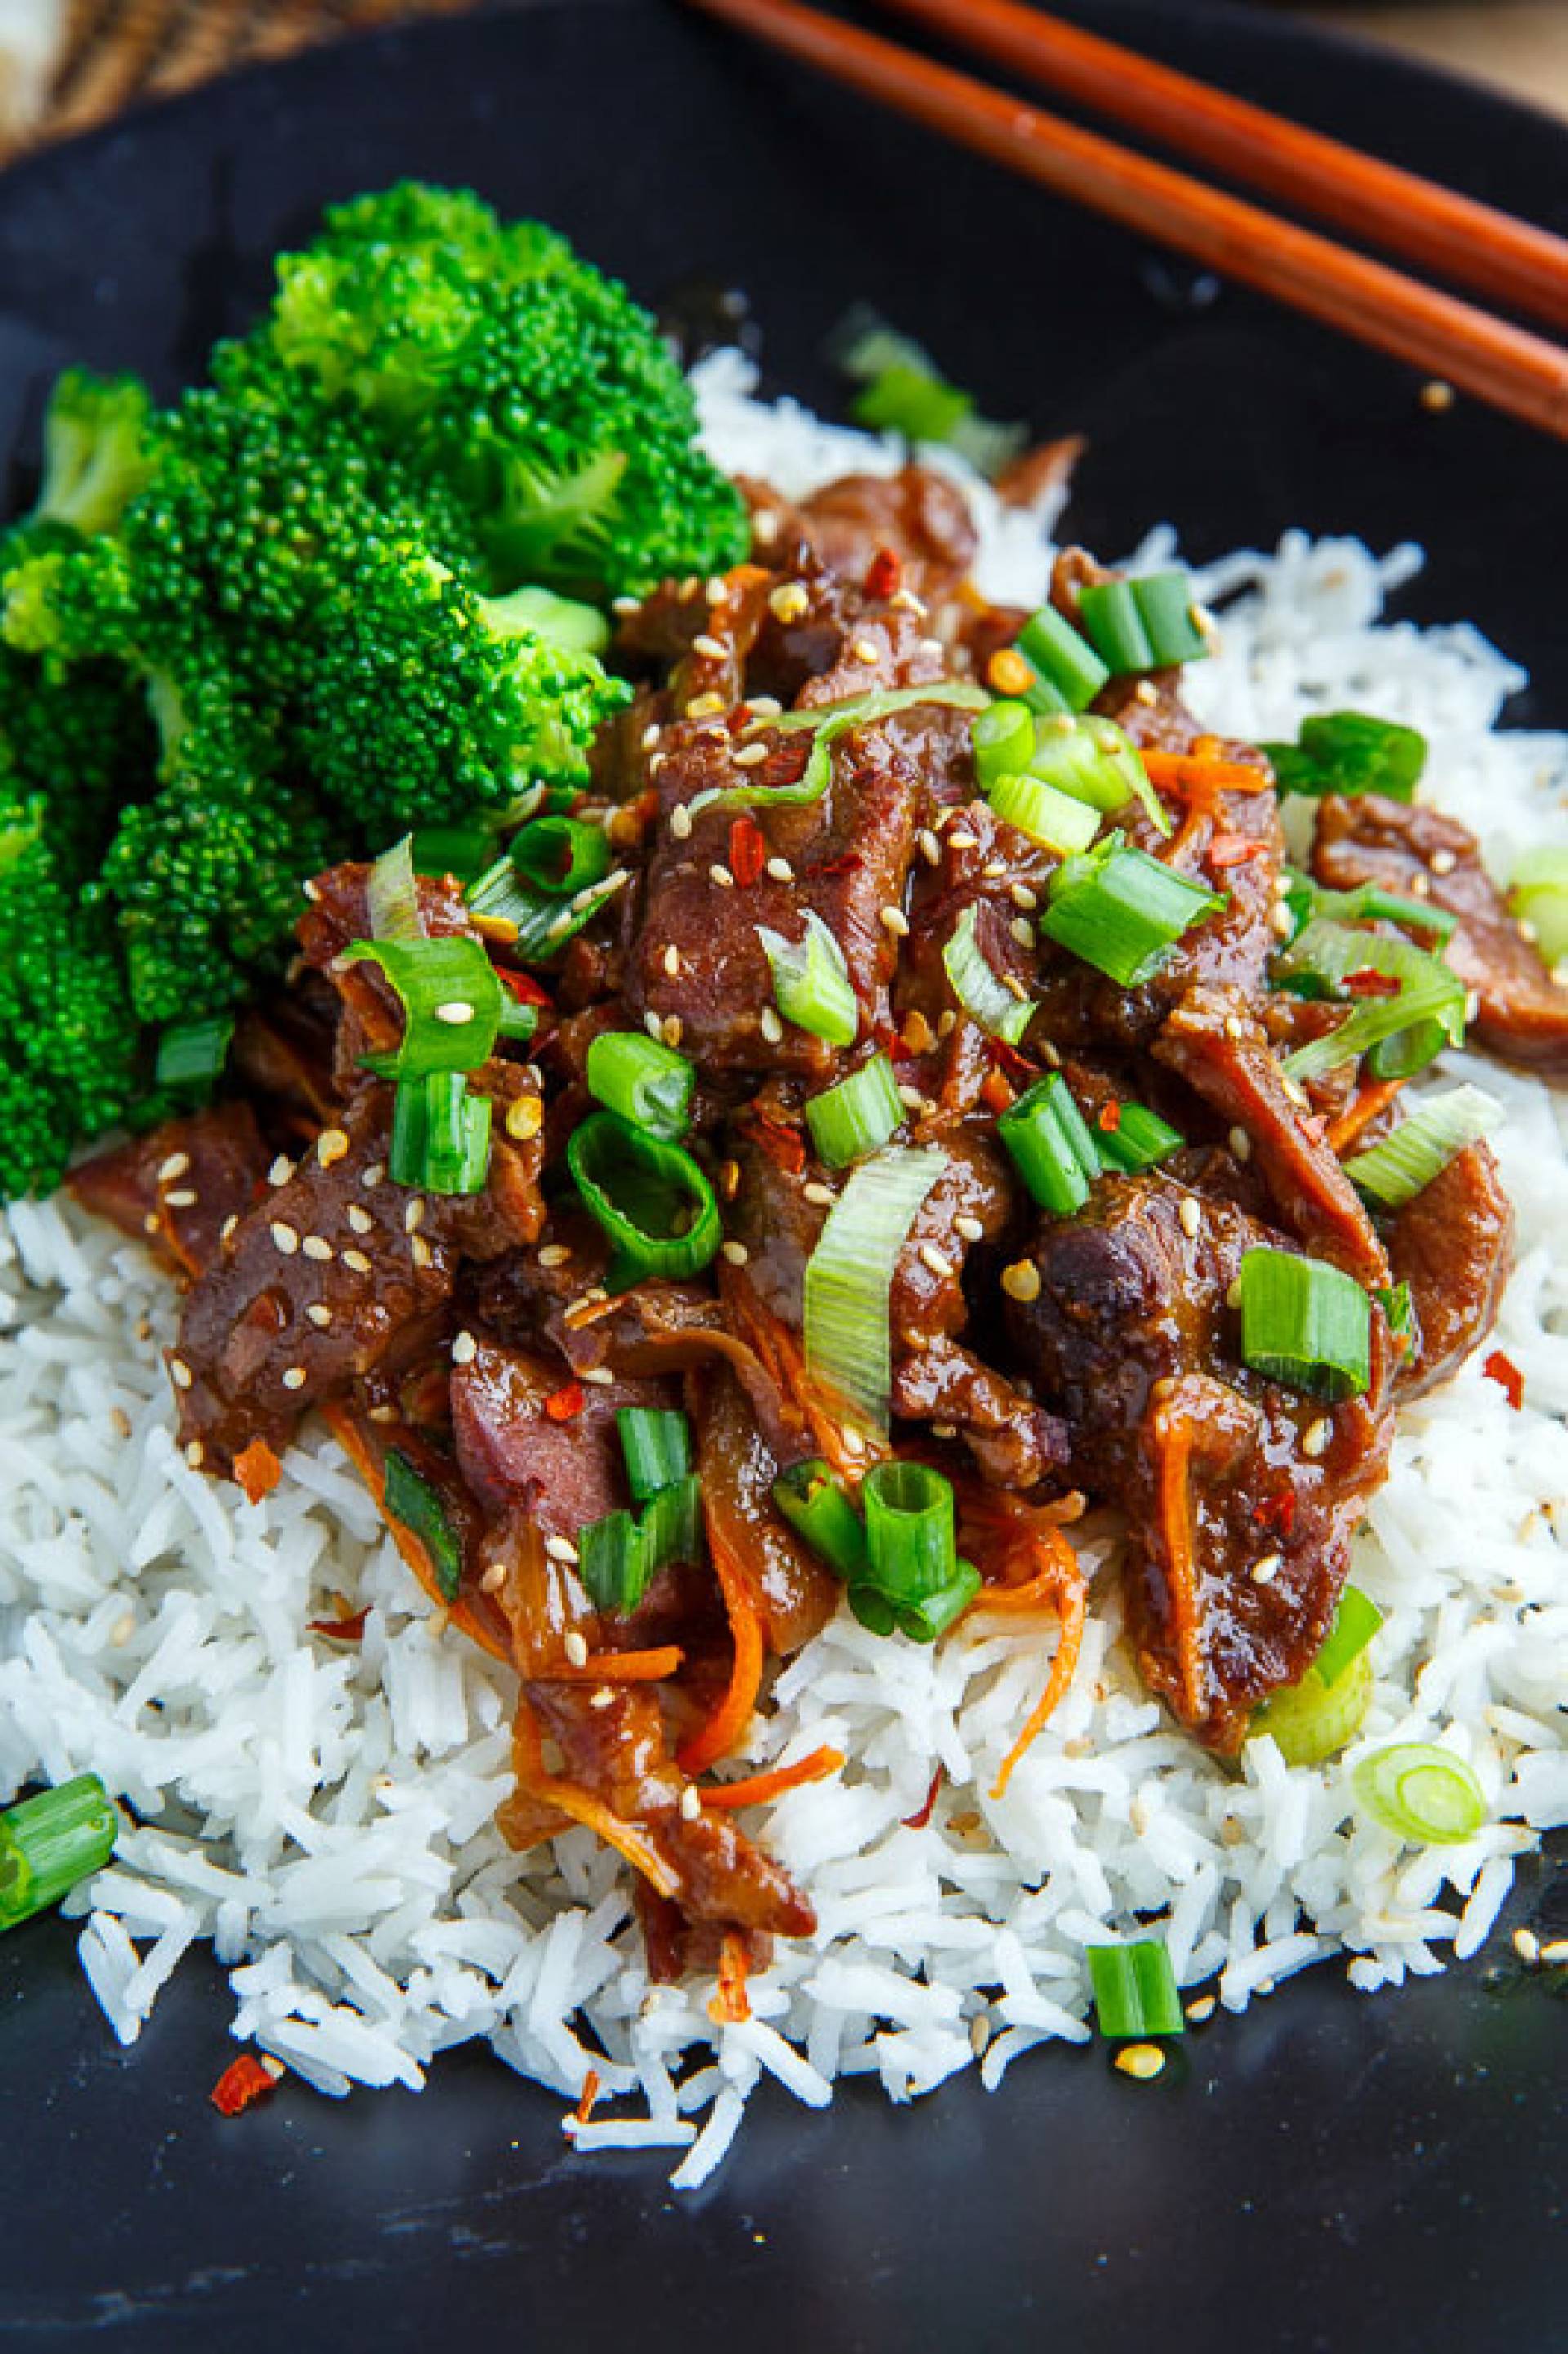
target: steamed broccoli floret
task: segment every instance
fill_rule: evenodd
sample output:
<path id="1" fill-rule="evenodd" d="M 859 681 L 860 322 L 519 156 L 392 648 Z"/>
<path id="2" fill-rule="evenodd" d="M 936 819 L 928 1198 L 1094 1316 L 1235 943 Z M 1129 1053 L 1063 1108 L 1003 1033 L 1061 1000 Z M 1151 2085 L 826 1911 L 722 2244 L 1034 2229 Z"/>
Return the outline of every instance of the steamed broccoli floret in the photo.
<path id="1" fill-rule="evenodd" d="M 432 478 L 452 486 L 474 515 L 498 589 L 529 578 L 599 595 L 644 591 L 665 575 L 720 570 L 745 554 L 744 512 L 737 493 L 697 449 L 694 398 L 654 323 L 619 285 L 580 260 L 562 238 L 533 222 L 505 226 L 475 196 L 406 185 L 329 211 L 326 231 L 305 254 L 283 257 L 270 335 L 274 352 Z"/>
<path id="2" fill-rule="evenodd" d="M 126 1001 L 122 963 L 112 929 L 81 908 L 70 883 L 62 878 L 47 840 L 42 796 L 0 806 L 0 1189 L 6 1196 L 49 1189 L 58 1182 L 73 1142 L 122 1120 L 139 1089 L 140 1028 Z"/>
<path id="3" fill-rule="evenodd" d="M 59 524 L 89 535 L 112 529 L 147 476 L 146 438 L 153 410 L 146 387 L 129 374 L 103 378 L 78 367 L 64 371 L 54 385 L 44 423 L 42 474 L 37 502 L 25 525 Z"/>

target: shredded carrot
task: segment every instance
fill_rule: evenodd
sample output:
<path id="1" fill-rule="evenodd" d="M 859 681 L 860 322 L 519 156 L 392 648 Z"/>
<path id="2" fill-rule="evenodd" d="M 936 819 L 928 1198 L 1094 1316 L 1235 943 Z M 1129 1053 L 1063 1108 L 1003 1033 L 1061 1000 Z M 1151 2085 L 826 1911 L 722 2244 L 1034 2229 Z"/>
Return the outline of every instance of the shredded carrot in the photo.
<path id="1" fill-rule="evenodd" d="M 579 1667 L 564 1661 L 549 1669 L 546 1680 L 576 1682 L 628 1683 L 659 1681 L 676 1674 L 685 1656 L 677 1646 L 669 1646 L 621 1652 L 591 1653 Z"/>
<path id="2" fill-rule="evenodd" d="M 746 888 L 756 883 L 762 874 L 767 855 L 767 843 L 754 818 L 744 813 L 732 822 L 729 836 L 730 867 L 736 885 Z"/>
<path id="3" fill-rule="evenodd" d="M 828 1777 L 839 1771 L 844 1763 L 844 1753 L 824 1744 L 791 1766 L 776 1768 L 723 1785 L 712 1786 L 701 1792 L 702 1805 L 715 1810 L 736 1810 L 752 1805 L 768 1803 L 786 1791 Z"/>
<path id="4" fill-rule="evenodd" d="M 1393 1102 L 1404 1084 L 1404 1078 L 1395 1077 L 1373 1082 L 1361 1088 L 1347 1108 L 1327 1129 L 1327 1141 L 1338 1156 Z"/>
<path id="5" fill-rule="evenodd" d="M 1154 1430 L 1159 1442 L 1158 1523 L 1165 1543 L 1168 1571 L 1167 1585 L 1183 1688 L 1191 1712 L 1199 1714 L 1202 1691 L 1202 1667 L 1195 1602 L 1196 1580 L 1190 1482 L 1193 1432 L 1190 1424 L 1161 1412 L 1155 1416 Z"/>
<path id="6" fill-rule="evenodd" d="M 514 1751 L 523 1753 L 518 1770 L 519 1784 L 530 1797 L 542 1800 L 591 1830 L 635 1868 L 662 1896 L 674 1897 L 680 1886 L 679 1876 L 638 1827 L 620 1817 L 580 1786 L 548 1775 L 544 1768 L 541 1736 L 532 1713 L 524 1702 L 519 1707 L 514 1732 Z"/>
<path id="7" fill-rule="evenodd" d="M 1048 1609 L 1057 1616 L 1060 1628 L 1056 1650 L 1044 1690 L 1001 1766 L 991 1795 L 1003 1796 L 1014 1769 L 1067 1691 L 1077 1664 L 1086 1617 L 1086 1581 L 1073 1545 L 1041 1511 L 996 1491 L 972 1490 L 963 1497 L 963 1516 L 971 1532 L 964 1542 L 1002 1564 L 1022 1553 L 1033 1566 L 1033 1575 L 1012 1582 L 986 1584 L 970 1606 L 969 1615 L 984 1610 L 1010 1614 Z"/>
<path id="8" fill-rule="evenodd" d="M 1015 1099 L 1014 1090 L 1006 1077 L 1000 1069 L 991 1069 L 980 1086 L 980 1096 L 988 1109 L 999 1117 L 1010 1109 Z"/>
<path id="9" fill-rule="evenodd" d="M 1002 1798 L 1015 1769 L 1069 1688 L 1077 1662 L 1086 1619 L 1086 1597 L 1081 1575 L 1065 1588 L 1053 1573 L 1054 1592 L 1050 1603 L 1059 1615 L 1059 1633 L 1056 1651 L 1044 1689 L 1001 1765 L 991 1792 L 992 1798 Z"/>
<path id="10" fill-rule="evenodd" d="M 1493 1350 L 1483 1362 L 1482 1370 L 1484 1375 L 1498 1384 L 1504 1391 L 1510 1407 L 1517 1411 L 1522 1407 L 1524 1386 L 1523 1375 L 1502 1350 Z"/>
<path id="11" fill-rule="evenodd" d="M 468 1595 L 461 1595 L 456 1604 L 450 1604 L 426 1547 L 408 1526 L 386 1510 L 385 1476 L 374 1451 L 359 1429 L 352 1411 L 341 1403 L 328 1403 L 322 1409 L 324 1419 L 364 1481 L 401 1554 L 433 1602 L 447 1610 L 464 1633 L 496 1658 L 512 1666 L 513 1652 L 498 1624 Z"/>
<path id="12" fill-rule="evenodd" d="M 712 1512 L 706 1516 L 709 1545 L 727 1611 L 735 1654 L 730 1677 L 723 1699 L 692 1738 L 676 1754 L 682 1771 L 694 1777 L 728 1754 L 741 1738 L 755 1706 L 761 1683 L 764 1657 L 762 1617 L 740 1564 Z"/>
<path id="13" fill-rule="evenodd" d="M 585 2073 L 580 2097 L 571 2115 L 578 2125 L 588 2125 L 601 2091 L 601 2080 L 597 2071 L 590 2068 Z"/>
<path id="14" fill-rule="evenodd" d="M 275 1452 L 264 1438 L 258 1437 L 250 1441 L 234 1459 L 234 1477 L 253 1507 L 274 1490 L 281 1476 L 281 1465 Z"/>
<path id="15" fill-rule="evenodd" d="M 1255 793 L 1269 790 L 1273 780 L 1268 772 L 1254 765 L 1198 753 L 1180 754 L 1146 748 L 1140 755 L 1146 773 L 1157 790 L 1165 789 L 1186 794 L 1211 795 L 1227 791 Z"/>
<path id="16" fill-rule="evenodd" d="M 1221 870 L 1249 862 L 1265 854 L 1266 845 L 1261 842 L 1246 836 L 1217 833 L 1212 838 L 1206 855 L 1211 867 Z"/>
<path id="17" fill-rule="evenodd" d="M 585 1389 L 580 1382 L 573 1380 L 552 1394 L 545 1401 L 544 1411 L 548 1418 L 558 1423 L 575 1418 L 583 1409 L 585 1403 Z"/>
<path id="18" fill-rule="evenodd" d="M 282 2064 L 269 2055 L 259 2056 L 246 2052 L 234 2060 L 213 2086 L 208 2096 L 213 2106 L 225 2117 L 237 2116 L 273 2092 L 285 2071 Z"/>
<path id="19" fill-rule="evenodd" d="M 945 1769 L 939 1765 L 932 1776 L 924 1802 L 914 1815 L 901 1819 L 904 1827 L 918 1829 L 924 1829 L 930 1822 L 944 1778 Z"/>
<path id="20" fill-rule="evenodd" d="M 735 1932 L 726 1935 L 722 1943 L 715 1993 L 707 2004 L 709 2017 L 715 2024 L 738 2023 L 752 2016 L 747 1988 L 748 1967 L 744 1939 Z"/>

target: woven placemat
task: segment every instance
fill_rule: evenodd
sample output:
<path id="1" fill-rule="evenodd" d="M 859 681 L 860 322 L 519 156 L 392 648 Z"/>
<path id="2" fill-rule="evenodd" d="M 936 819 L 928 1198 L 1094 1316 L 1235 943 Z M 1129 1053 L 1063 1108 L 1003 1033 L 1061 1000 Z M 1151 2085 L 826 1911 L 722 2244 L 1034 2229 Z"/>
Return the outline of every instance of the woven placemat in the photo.
<path id="1" fill-rule="evenodd" d="M 138 101 L 180 92 L 247 63 L 286 56 L 316 44 L 394 23 L 465 13 L 484 0 L 70 0 L 62 54 L 41 112 L 12 149 L 13 153 L 100 126 Z"/>

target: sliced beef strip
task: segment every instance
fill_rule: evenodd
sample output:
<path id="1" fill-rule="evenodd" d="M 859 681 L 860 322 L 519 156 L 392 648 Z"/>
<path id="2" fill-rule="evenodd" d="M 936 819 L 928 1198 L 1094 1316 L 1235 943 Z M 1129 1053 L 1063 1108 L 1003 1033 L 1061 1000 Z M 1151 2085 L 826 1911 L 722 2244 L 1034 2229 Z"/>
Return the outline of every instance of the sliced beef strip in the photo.
<path id="1" fill-rule="evenodd" d="M 1181 1076 L 1232 1130 L 1240 1130 L 1272 1194 L 1278 1220 L 1310 1252 L 1332 1261 L 1369 1287 L 1387 1284 L 1387 1257 L 1360 1197 L 1325 1140 L 1324 1122 L 1281 1069 L 1261 1024 L 1231 991 L 1208 986 L 1193 988 L 1175 1009 L 1153 1044 L 1156 1057 Z"/>
<path id="2" fill-rule="evenodd" d="M 620 1379 L 582 1386 L 580 1404 L 564 1419 L 548 1410 L 564 1388 L 560 1368 L 547 1358 L 478 1337 L 473 1354 L 452 1367 L 450 1384 L 453 1439 L 464 1479 L 483 1511 L 493 1520 L 521 1511 L 545 1535 L 575 1543 L 583 1527 L 630 1503 L 615 1416 L 623 1408 L 679 1406 L 678 1384 Z"/>
<path id="3" fill-rule="evenodd" d="M 337 960 L 351 943 L 374 937 L 367 896 L 371 867 L 363 862 L 346 862 L 323 872 L 306 885 L 308 905 L 296 928 L 304 965 L 328 977 L 343 1006 L 334 1046 L 334 1080 L 336 1095 L 345 1099 L 363 1078 L 362 1057 L 397 1047 L 404 1027 L 400 1002 L 390 983 L 372 962 L 363 961 L 338 970 Z M 416 877 L 417 899 L 426 933 L 429 938 L 465 937 L 479 939 L 456 878 Z"/>
<path id="4" fill-rule="evenodd" d="M 1409 1283 L 1419 1334 L 1413 1358 L 1400 1366 L 1401 1398 L 1420 1395 L 1448 1378 L 1492 1331 L 1512 1262 L 1514 1215 L 1489 1146 L 1478 1141 L 1456 1157 L 1439 1175 L 1389 1221 L 1386 1236 L 1394 1281 Z"/>
<path id="5" fill-rule="evenodd" d="M 1145 1676 L 1204 1744 L 1225 1752 L 1239 1746 L 1252 1709 L 1270 1691 L 1296 1680 L 1322 1644 L 1345 1577 L 1351 1540 L 1368 1498 L 1383 1479 L 1392 1432 L 1387 1325 L 1373 1307 L 1373 1376 L 1369 1394 L 1331 1407 L 1254 1374 L 1240 1363 L 1238 1317 L 1226 1302 L 1248 1247 L 1289 1247 L 1277 1233 L 1224 1201 L 1201 1199 L 1153 1176 L 1102 1180 L 1080 1219 L 1043 1222 L 1033 1253 L 1042 1287 L 1035 1301 L 1008 1303 L 1013 1342 L 1041 1392 L 1067 1416 L 1075 1477 L 1097 1500 L 1119 1506 L 1130 1518 L 1125 1577 L 1132 1634 Z"/>
<path id="6" fill-rule="evenodd" d="M 752 504 L 754 537 L 760 554 L 770 562 L 805 542 L 827 569 L 861 588 L 884 549 L 897 557 L 906 587 L 933 599 L 955 588 L 971 568 L 979 541 L 966 499 L 948 477 L 913 462 L 891 477 L 853 475 L 830 482 L 794 506 L 759 484 L 746 484 Z"/>
<path id="7" fill-rule="evenodd" d="M 1476 839 L 1464 825 L 1436 811 L 1371 794 L 1326 798 L 1319 805 L 1311 866 L 1316 879 L 1333 890 L 1352 890 L 1366 883 L 1404 896 L 1425 900 L 1459 917 L 1446 951 L 1447 960 L 1479 1002 L 1472 1032 L 1478 1043 L 1506 1060 L 1552 1071 L 1568 1070 L 1568 991 L 1552 980 L 1532 943 L 1521 933 L 1483 866 Z"/>
<path id="8" fill-rule="evenodd" d="M 248 1103 L 230 1103 L 161 1123 L 158 1128 L 79 1163 L 66 1179 L 69 1190 L 84 1207 L 152 1246 L 183 1279 L 200 1273 L 216 1257 L 228 1222 L 246 1214 L 261 1186 L 271 1156 Z"/>

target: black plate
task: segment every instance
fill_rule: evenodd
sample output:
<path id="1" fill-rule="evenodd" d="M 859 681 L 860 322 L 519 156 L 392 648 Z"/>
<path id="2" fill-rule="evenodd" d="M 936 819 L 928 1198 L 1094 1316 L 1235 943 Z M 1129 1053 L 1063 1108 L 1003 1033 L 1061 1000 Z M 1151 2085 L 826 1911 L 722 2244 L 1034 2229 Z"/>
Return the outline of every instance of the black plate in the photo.
<path id="1" fill-rule="evenodd" d="M 220 2123 L 205 2096 L 231 2052 L 217 1975 L 188 1965 L 132 2052 L 118 2053 L 75 1970 L 69 1933 L 45 1923 L 0 1945 L 0 2344 L 58 2348 L 95 2334 L 145 2349 L 399 2348 L 462 2338 L 653 2353 L 722 2340 L 754 2354 L 906 2348 L 1204 2350 L 1226 2339 L 1290 2354 L 1556 2345 L 1563 2192 L 1563 2010 L 1535 1988 L 1499 1997 L 1476 1969 L 1365 2000 L 1325 1971 L 1197 2039 L 1175 2078 L 1146 2089 L 1108 2075 L 1100 2052 L 1036 2053 L 993 2099 L 965 2081 L 906 2115 L 856 2086 L 823 2118 L 762 2093 L 728 2168 L 692 2200 L 668 2196 L 663 2158 L 577 2161 L 562 2146 L 558 2105 L 476 2052 L 443 2060 L 429 2090 L 325 2103 L 295 2085 L 240 2122 Z M 1427 416 L 1410 376 L 1232 290 L 1205 308 L 1139 242 L 1033 194 L 671 9 L 630 0 L 560 1 L 324 53 L 205 94 L 14 172 L 0 186 L 0 449 L 25 456 L 42 387 L 63 359 L 136 366 L 170 388 L 264 295 L 269 253 L 306 232 L 321 202 L 408 172 L 473 182 L 504 207 L 546 215 L 651 297 L 694 271 L 751 289 L 771 381 L 826 400 L 821 335 L 861 295 L 927 338 L 994 413 L 1093 431 L 1073 523 L 1108 551 L 1166 514 L 1198 554 L 1272 538 L 1288 523 L 1427 542 L 1434 562 L 1405 610 L 1473 618 L 1542 673 L 1528 716 L 1568 723 L 1560 555 L 1568 469 L 1563 451 L 1470 408 Z M 1257 14 L 1100 0 L 1095 21 L 1194 69 L 1568 230 L 1568 136 L 1544 119 Z"/>

